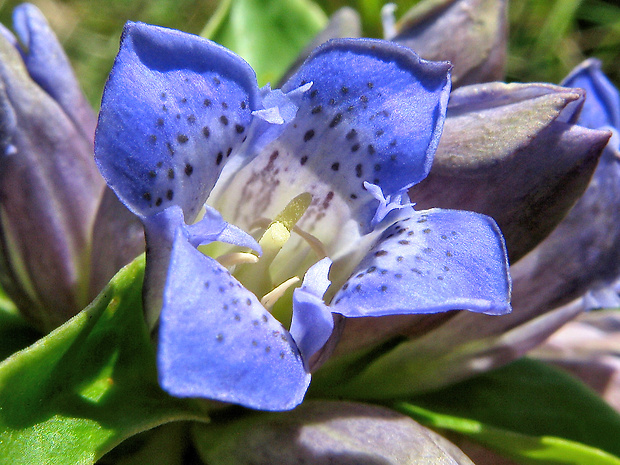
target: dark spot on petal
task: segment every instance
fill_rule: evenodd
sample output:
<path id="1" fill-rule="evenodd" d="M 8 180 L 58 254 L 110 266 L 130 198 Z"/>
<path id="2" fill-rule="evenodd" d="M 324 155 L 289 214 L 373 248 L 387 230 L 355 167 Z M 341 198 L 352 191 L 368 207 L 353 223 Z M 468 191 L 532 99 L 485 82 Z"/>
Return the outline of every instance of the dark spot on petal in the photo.
<path id="1" fill-rule="evenodd" d="M 190 164 L 186 164 L 185 166 L 185 170 L 184 170 L 186 175 L 190 177 L 193 172 L 193 166 Z"/>
<path id="2" fill-rule="evenodd" d="M 145 192 L 144 194 L 143 192 L 142 198 L 147 201 L 150 201 L 151 199 L 151 194 L 149 192 Z"/>
<path id="3" fill-rule="evenodd" d="M 363 95 L 360 98 L 360 100 L 364 103 L 368 103 L 369 100 L 367 96 Z"/>
<path id="4" fill-rule="evenodd" d="M 205 138 L 209 138 L 210 134 L 210 130 L 208 126 L 204 126 L 206 127 L 203 127 L 202 131 Z"/>
<path id="5" fill-rule="evenodd" d="M 337 113 L 332 120 L 329 125 L 330 128 L 334 128 L 335 127 L 341 122 L 342 118 L 342 114 L 341 113 Z"/>
<path id="6" fill-rule="evenodd" d="M 319 90 L 315 89 L 311 91 L 309 95 L 310 95 L 310 98 L 315 98 L 317 96 L 318 92 L 318 91 Z"/>
<path id="7" fill-rule="evenodd" d="M 158 127 L 162 127 L 164 124 L 164 120 L 162 118 L 158 118 L 156 122 L 156 124 Z"/>
<path id="8" fill-rule="evenodd" d="M 196 118 L 195 115 L 191 114 L 193 115 L 189 115 L 187 118 L 188 123 L 193 124 L 196 122 Z"/>
<path id="9" fill-rule="evenodd" d="M 384 130 L 380 129 L 376 131 L 375 135 L 378 137 L 382 136 L 385 133 Z"/>
<path id="10" fill-rule="evenodd" d="M 363 174 L 363 165 L 361 164 L 357 164 L 355 168 L 357 178 L 361 178 Z"/>
<path id="11" fill-rule="evenodd" d="M 161 92 L 160 96 L 162 100 L 163 99 L 166 99 L 167 96 L 165 92 Z"/>
<path id="12" fill-rule="evenodd" d="M 357 135 L 357 131 L 354 129 L 352 129 L 347 133 L 346 138 L 347 140 L 351 140 L 352 139 Z"/>
<path id="13" fill-rule="evenodd" d="M 217 342 L 223 342 L 224 338 L 223 334 L 219 333 L 218 333 L 216 337 Z"/>
<path id="14" fill-rule="evenodd" d="M 236 132 L 239 134 L 243 133 L 245 129 L 244 125 L 236 124 L 235 127 Z"/>
<path id="15" fill-rule="evenodd" d="M 367 150 L 368 148 L 368 152 L 371 156 L 372 155 L 375 153 L 375 149 L 373 145 L 368 145 Z"/>
<path id="16" fill-rule="evenodd" d="M 240 108 L 242 109 L 246 109 L 247 105 L 245 101 L 241 101 L 240 104 Z"/>
<path id="17" fill-rule="evenodd" d="M 411 243 L 407 240 L 401 240 L 397 242 L 400 244 L 403 245 L 408 245 Z"/>
<path id="18" fill-rule="evenodd" d="M 169 201 L 171 201 L 173 198 L 173 192 L 172 190 L 168 190 L 166 196 Z"/>
<path id="19" fill-rule="evenodd" d="M 156 176 L 156 172 L 154 170 L 150 170 L 148 174 L 150 176 L 148 177 L 155 178 Z"/>
<path id="20" fill-rule="evenodd" d="M 338 171 L 339 169 L 339 164 L 340 163 L 336 162 L 331 165 L 331 169 L 334 171 Z"/>
<path id="21" fill-rule="evenodd" d="M 223 154 L 224 153 L 220 152 L 217 154 L 216 161 L 216 165 L 220 165 L 223 159 Z"/>
<path id="22" fill-rule="evenodd" d="M 160 206 L 163 202 L 163 200 L 161 197 L 157 199 L 155 203 L 156 206 Z"/>
<path id="23" fill-rule="evenodd" d="M 374 85 L 372 82 L 368 82 L 367 85 L 368 88 L 371 89 L 375 86 Z"/>
<path id="24" fill-rule="evenodd" d="M 355 152 L 360 149 L 360 145 L 361 144 L 358 143 L 354 144 L 351 148 L 351 152 Z"/>
<path id="25" fill-rule="evenodd" d="M 322 111 L 322 107 L 323 106 L 319 105 L 315 107 L 311 110 L 311 111 L 312 114 L 316 114 L 321 112 Z"/>
<path id="26" fill-rule="evenodd" d="M 315 134 L 315 132 L 312 128 L 305 133 L 303 138 L 305 143 L 306 142 L 307 142 L 313 138 Z"/>
<path id="27" fill-rule="evenodd" d="M 382 292 L 386 292 L 387 291 L 387 287 L 386 285 L 382 285 L 380 288 L 381 293 Z"/>
<path id="28" fill-rule="evenodd" d="M 227 126 L 229 122 L 227 117 L 225 115 L 221 115 L 220 117 L 220 121 L 222 125 Z"/>
<path id="29" fill-rule="evenodd" d="M 211 106 L 212 103 L 210 99 L 208 99 L 208 98 L 204 100 L 203 103 L 204 106 L 207 107 Z"/>
<path id="30" fill-rule="evenodd" d="M 213 77 L 213 81 L 216 85 L 220 85 L 221 83 L 220 79 L 217 77 Z"/>
<path id="31" fill-rule="evenodd" d="M 307 162 L 308 158 L 307 156 L 302 156 L 300 160 L 300 164 L 303 165 Z"/>
<path id="32" fill-rule="evenodd" d="M 168 168 L 168 178 L 170 179 L 174 179 L 175 175 L 174 169 L 170 168 L 169 170 Z"/>
<path id="33" fill-rule="evenodd" d="M 396 262 L 401 262 L 405 259 L 404 258 L 403 256 L 398 256 L 396 260 L 398 261 Z"/>
<path id="34" fill-rule="evenodd" d="M 335 105 L 336 102 L 334 98 L 331 98 L 328 103 L 331 105 Z"/>
<path id="35" fill-rule="evenodd" d="M 228 104 L 226 102 L 222 102 L 222 104 L 221 105 L 223 109 L 227 109 L 228 108 Z"/>
<path id="36" fill-rule="evenodd" d="M 178 142 L 181 143 L 186 143 L 189 139 L 187 135 L 183 134 L 179 134 L 177 137 Z"/>
<path id="37" fill-rule="evenodd" d="M 175 151 L 170 142 L 166 142 L 166 145 L 170 155 L 173 156 L 175 153 Z"/>
<path id="38" fill-rule="evenodd" d="M 376 252 L 375 252 L 374 256 L 377 257 L 388 255 L 388 252 L 384 250 L 380 250 Z"/>

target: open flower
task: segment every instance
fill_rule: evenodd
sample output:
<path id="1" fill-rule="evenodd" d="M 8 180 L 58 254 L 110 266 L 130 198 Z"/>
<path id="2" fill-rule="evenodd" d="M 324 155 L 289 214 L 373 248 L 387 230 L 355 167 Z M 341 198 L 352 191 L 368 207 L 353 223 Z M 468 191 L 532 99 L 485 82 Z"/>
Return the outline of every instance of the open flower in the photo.
<path id="1" fill-rule="evenodd" d="M 378 40 L 335 40 L 317 49 L 280 90 L 259 89 L 252 69 L 238 56 L 211 42 L 180 32 L 137 23 L 128 23 L 104 94 L 95 143 L 96 160 L 108 184 L 145 225 L 147 244 L 145 299 L 149 321 L 159 320 L 158 366 L 161 386 L 174 396 L 208 398 L 266 410 L 287 410 L 300 403 L 309 384 L 313 358 L 332 334 L 335 322 L 347 317 L 439 312 L 457 308 L 500 315 L 510 310 L 506 253 L 500 232 L 492 219 L 475 213 L 440 210 L 416 211 L 404 200 L 408 189 L 427 175 L 441 134 L 449 91 L 449 64 L 423 61 L 405 47 Z M 292 293 L 286 290 L 305 275 L 302 285 Z M 260 259 L 246 249 L 262 252 Z M 205 244 L 207 256 L 196 248 Z"/>

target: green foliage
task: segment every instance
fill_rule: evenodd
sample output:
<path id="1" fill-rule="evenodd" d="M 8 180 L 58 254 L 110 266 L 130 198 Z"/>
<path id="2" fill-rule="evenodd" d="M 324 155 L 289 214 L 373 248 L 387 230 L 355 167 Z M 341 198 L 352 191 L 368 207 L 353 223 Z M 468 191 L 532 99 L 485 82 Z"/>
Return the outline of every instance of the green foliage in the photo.
<path id="1" fill-rule="evenodd" d="M 170 397 L 158 388 L 154 352 L 142 314 L 141 295 L 144 261 L 142 256 L 120 271 L 92 305 L 55 331 L 26 349 L 16 353 L 0 365 L 0 463 L 63 464 L 92 463 L 121 441 L 137 433 L 167 422 L 184 419 L 207 420 L 196 404 Z"/>
<path id="2" fill-rule="evenodd" d="M 592 464 L 620 464 L 620 415 L 588 388 L 570 376 L 541 362 L 528 359 L 523 359 L 509 365 L 447 388 L 414 398 L 395 407 L 429 426 L 456 431 L 510 456 L 523 459 L 523 463 L 541 463 Z M 609 456 L 600 452 L 605 451 Z"/>
<path id="3" fill-rule="evenodd" d="M 493 427 L 471 419 L 437 413 L 409 403 L 401 403 L 395 407 L 422 424 L 441 430 L 453 431 L 466 436 L 520 463 L 528 465 L 620 465 L 620 459 L 601 450 L 561 438 L 550 436 L 533 436 L 516 433 L 512 431 Z"/>
<path id="4" fill-rule="evenodd" d="M 309 0 L 283 0 L 276 2 L 268 0 L 224 0 L 219 9 L 205 28 L 201 35 L 221 44 L 234 51 L 250 63 L 256 72 L 260 87 L 270 81 L 274 86 L 301 51 L 324 26 L 327 20 L 322 10 Z"/>

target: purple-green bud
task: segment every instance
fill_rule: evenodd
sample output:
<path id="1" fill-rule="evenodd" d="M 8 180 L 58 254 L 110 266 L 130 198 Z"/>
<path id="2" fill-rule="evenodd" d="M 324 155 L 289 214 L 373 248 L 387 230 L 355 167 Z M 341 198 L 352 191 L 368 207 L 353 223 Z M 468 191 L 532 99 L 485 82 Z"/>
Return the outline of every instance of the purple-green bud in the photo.
<path id="1" fill-rule="evenodd" d="M 42 14 L 36 7 L 25 3 L 14 10 L 14 25 L 23 45 L 3 26 L 0 30 L 0 281 L 7 294 L 14 300 L 24 317 L 42 331 L 48 331 L 61 324 L 86 306 L 103 285 L 104 277 L 93 277 L 91 286 L 91 267 L 97 268 L 99 264 L 91 264 L 91 253 L 97 245 L 107 251 L 102 257 L 108 263 L 128 262 L 127 257 L 120 259 L 115 238 L 108 237 L 108 242 L 93 244 L 93 230 L 105 186 L 93 160 L 95 116 L 85 100 L 66 56 Z M 116 199 L 99 212 L 105 217 L 123 218 L 123 206 Z M 132 245 L 131 259 L 136 255 L 136 247 Z"/>
<path id="2" fill-rule="evenodd" d="M 460 86 L 491 81 L 503 80 L 507 45 L 507 2 L 503 0 L 426 0 L 414 6 L 396 25 L 396 35 L 391 39 L 414 50 L 425 59 L 437 61 L 449 61 L 453 64 L 452 77 L 453 88 Z"/>
<path id="3" fill-rule="evenodd" d="M 194 439 L 203 459 L 209 463 L 244 465 L 263 463 L 290 465 L 309 463 L 320 465 L 339 463 L 381 464 L 390 465 L 402 464 L 423 465 L 439 464 L 444 465 L 474 465 L 467 456 L 449 441 L 405 416 L 385 408 L 349 402 L 328 402 L 308 401 L 293 411 L 250 415 L 222 425 L 214 423 L 196 428 Z"/>

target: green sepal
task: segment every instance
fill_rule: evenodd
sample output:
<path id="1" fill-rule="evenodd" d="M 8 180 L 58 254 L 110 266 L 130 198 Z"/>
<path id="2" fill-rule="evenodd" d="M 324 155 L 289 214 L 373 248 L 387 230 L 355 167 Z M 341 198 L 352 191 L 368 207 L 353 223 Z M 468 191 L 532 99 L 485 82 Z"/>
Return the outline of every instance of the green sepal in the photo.
<path id="1" fill-rule="evenodd" d="M 142 313 L 141 297 L 145 258 L 141 256 L 120 271 L 90 306 L 62 326 L 31 346 L 11 356 L 0 366 L 0 463 L 57 464 L 91 464 L 126 438 L 164 423 L 179 420 L 207 421 L 208 417 L 197 403 L 168 396 L 158 387 L 154 350 Z"/>

